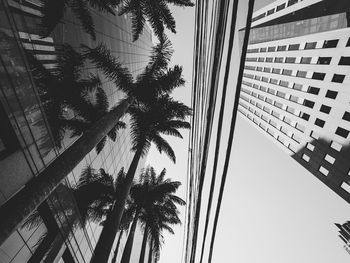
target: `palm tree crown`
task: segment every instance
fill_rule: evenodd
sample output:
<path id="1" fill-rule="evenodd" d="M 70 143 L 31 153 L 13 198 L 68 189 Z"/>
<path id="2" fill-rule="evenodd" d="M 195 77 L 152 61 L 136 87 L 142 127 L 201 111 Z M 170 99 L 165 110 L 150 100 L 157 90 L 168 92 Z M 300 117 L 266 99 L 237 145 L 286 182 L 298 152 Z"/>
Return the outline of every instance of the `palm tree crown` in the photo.
<path id="1" fill-rule="evenodd" d="M 141 260 L 144 255 L 146 243 L 144 242 L 148 239 L 152 245 L 151 249 L 152 249 L 156 259 L 158 259 L 161 247 L 161 245 L 164 241 L 162 233 L 164 229 L 173 234 L 174 232 L 170 226 L 182 223 L 178 216 L 179 214 L 176 204 L 181 205 L 185 205 L 185 201 L 174 194 L 182 184 L 180 182 L 169 179 L 165 179 L 166 171 L 165 169 L 157 176 L 154 168 L 149 166 L 141 173 L 139 182 L 132 187 L 130 193 L 130 202 L 128 211 L 134 211 L 135 220 L 141 221 L 144 231 L 144 239 L 141 254 Z M 124 254 L 125 253 L 131 253 L 131 247 L 126 247 Z M 124 262 L 127 257 L 123 256 Z M 129 235 L 129 239 L 134 237 Z"/>
<path id="2" fill-rule="evenodd" d="M 138 39 L 143 30 L 146 20 L 149 22 L 158 38 L 162 37 L 164 33 L 164 26 L 168 29 L 175 33 L 176 24 L 174 19 L 168 6 L 168 4 L 173 4 L 177 6 L 186 7 L 195 5 L 189 0 L 129 0 L 121 2 L 121 9 L 118 15 L 122 15 L 126 13 L 131 13 L 133 35 L 134 41 Z"/>
<path id="3" fill-rule="evenodd" d="M 150 105 L 146 105 L 142 107 L 133 105 L 129 107 L 128 112 L 131 116 L 131 120 L 130 124 L 132 141 L 134 151 L 141 149 L 144 156 L 148 151 L 153 141 L 160 153 L 165 152 L 173 162 L 176 162 L 176 157 L 172 148 L 166 140 L 161 135 L 171 135 L 179 138 L 183 138 L 178 129 L 190 129 L 190 124 L 185 120 L 191 113 L 191 109 L 182 103 L 172 99 L 169 95 L 162 95 Z"/>

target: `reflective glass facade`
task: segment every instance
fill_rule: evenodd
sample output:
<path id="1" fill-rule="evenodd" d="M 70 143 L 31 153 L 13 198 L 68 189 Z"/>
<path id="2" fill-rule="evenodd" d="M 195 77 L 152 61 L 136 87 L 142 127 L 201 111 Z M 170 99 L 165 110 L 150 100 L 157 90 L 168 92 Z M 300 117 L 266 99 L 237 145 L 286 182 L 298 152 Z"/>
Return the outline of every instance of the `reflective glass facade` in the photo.
<path id="1" fill-rule="evenodd" d="M 49 37 L 42 37 L 42 30 L 38 27 L 42 10 L 38 0 L 0 0 L 0 113 L 1 121 L 0 144 L 0 205 L 5 202 L 48 165 L 57 156 L 76 140 L 76 137 L 70 138 L 68 131 L 63 140 L 61 150 L 54 146 L 50 128 L 37 90 L 31 75 L 25 54 L 26 50 L 34 53 L 47 69 L 54 67 L 59 44 L 68 43 L 75 49 L 80 50 L 82 44 L 93 47 L 103 42 L 113 53 L 135 76 L 145 67 L 152 44 L 151 31 L 146 27 L 144 33 L 137 42 L 132 42 L 130 17 L 126 16 L 114 16 L 91 10 L 95 24 L 96 34 L 96 41 L 92 41 L 89 35 L 84 32 L 75 16 L 68 11 L 63 20 Z M 89 222 L 82 226 L 73 192 L 82 170 L 89 165 L 98 171 L 101 167 L 108 173 L 115 176 L 123 166 L 127 170 L 133 156 L 130 146 L 129 127 L 119 130 L 115 143 L 108 139 L 104 148 L 98 155 L 94 148 L 70 174 L 67 178 L 35 213 L 36 219 L 35 224 L 26 224 L 18 229 L 0 248 L 0 263 L 19 262 L 89 262 L 102 228 L 98 223 Z M 124 96 L 116 87 L 99 73 L 110 107 L 114 106 Z M 84 74 L 98 73 L 97 69 L 92 65 L 85 65 Z M 69 118 L 72 113 L 68 110 L 66 114 Z M 123 119 L 128 124 L 128 117 Z M 139 167 L 143 166 L 142 160 Z"/>

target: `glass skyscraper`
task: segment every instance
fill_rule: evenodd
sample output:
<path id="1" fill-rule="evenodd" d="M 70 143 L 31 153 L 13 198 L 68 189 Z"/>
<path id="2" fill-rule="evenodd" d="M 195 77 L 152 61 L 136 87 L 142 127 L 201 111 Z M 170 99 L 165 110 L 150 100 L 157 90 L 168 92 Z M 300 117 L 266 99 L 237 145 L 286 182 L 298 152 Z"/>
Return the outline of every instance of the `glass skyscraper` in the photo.
<path id="1" fill-rule="evenodd" d="M 44 37 L 39 25 L 42 7 L 39 0 L 0 0 L 0 121 L 0 206 L 12 197 L 28 182 L 37 175 L 53 160 L 76 140 L 67 134 L 63 140 L 61 149 L 55 147 L 46 116 L 31 74 L 25 52 L 31 52 L 48 69 L 52 69 L 55 65 L 60 44 L 68 43 L 79 52 L 82 43 L 93 48 L 103 41 L 121 63 L 127 66 L 135 77 L 146 66 L 153 42 L 150 29 L 146 26 L 144 32 L 138 41 L 132 42 L 130 16 L 114 16 L 91 9 L 96 31 L 96 41 L 91 40 L 90 36 L 84 32 L 76 17 L 68 11 L 63 20 L 49 37 Z M 115 176 L 123 166 L 127 170 L 132 158 L 128 124 L 126 129 L 119 130 L 115 143 L 109 139 L 99 155 L 94 148 L 69 174 L 64 181 L 34 213 L 38 219 L 36 224 L 25 224 L 17 229 L 0 247 L 0 263 L 47 262 L 89 262 L 103 226 L 90 222 L 83 226 L 77 226 L 80 217 L 75 199 L 70 189 L 74 188 L 83 169 L 89 166 L 97 170 L 102 168 L 108 173 Z M 124 95 L 100 73 L 102 86 L 107 96 L 110 107 L 114 106 Z M 85 67 L 84 74 L 99 72 L 92 64 Z M 71 112 L 67 110 L 67 117 L 71 116 Z M 127 116 L 123 120 L 128 123 Z M 142 161 L 140 167 L 144 166 Z"/>
<path id="2" fill-rule="evenodd" d="M 348 87 L 350 82 L 350 2 L 341 0 L 333 1 L 306 0 L 302 1 L 295 0 L 282 1 L 278 0 L 254 13 L 249 45 L 246 59 L 240 99 L 239 111 L 245 119 L 269 138 L 346 201 L 350 203 L 350 164 L 349 160 L 350 138 L 350 95 Z"/>

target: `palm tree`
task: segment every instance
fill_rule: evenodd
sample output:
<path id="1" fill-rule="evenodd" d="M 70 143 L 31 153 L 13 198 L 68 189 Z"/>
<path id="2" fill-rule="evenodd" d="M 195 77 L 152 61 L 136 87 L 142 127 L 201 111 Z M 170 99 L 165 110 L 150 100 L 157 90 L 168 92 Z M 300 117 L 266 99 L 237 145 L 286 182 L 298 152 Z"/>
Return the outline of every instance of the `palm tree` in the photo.
<path id="1" fill-rule="evenodd" d="M 165 168 L 157 177 L 154 167 L 147 167 L 140 176 L 139 183 L 132 187 L 130 193 L 131 204 L 129 207 L 129 211 L 134 209 L 134 219 L 123 254 L 121 262 L 124 263 L 129 263 L 132 249 L 135 230 L 137 222 L 140 221 L 144 227 L 144 234 L 140 258 L 140 262 L 144 259 L 147 240 L 149 236 L 153 240 L 155 255 L 159 255 L 160 246 L 162 242 L 162 229 L 166 229 L 173 234 L 173 231 L 169 224 L 177 224 L 181 223 L 178 214 L 179 212 L 175 204 L 184 205 L 185 203 L 183 200 L 174 194 L 177 190 L 181 183 L 177 181 L 174 182 L 169 179 L 165 180 L 164 179 L 166 172 Z"/>
<path id="2" fill-rule="evenodd" d="M 177 6 L 185 7 L 189 6 L 191 7 L 195 5 L 189 0 L 156 0 L 158 1 L 150 0 L 128 0 L 121 2 L 121 9 L 118 15 L 122 15 L 127 13 L 131 13 L 133 36 L 133 40 L 136 41 L 139 37 L 143 30 L 146 19 L 152 27 L 155 33 L 158 38 L 162 38 L 164 33 L 164 26 L 168 29 L 175 33 L 177 33 L 175 29 L 176 25 L 174 18 L 171 13 L 168 7 L 169 3 L 173 4 Z"/>
<path id="3" fill-rule="evenodd" d="M 128 110 L 131 117 L 131 122 L 130 126 L 131 130 L 132 145 L 132 149 L 135 153 L 126 176 L 126 183 L 122 193 L 123 197 L 120 201 L 115 204 L 111 213 L 107 218 L 106 222 L 96 247 L 94 256 L 91 262 L 106 262 L 108 258 L 108 253 L 105 253 L 110 250 L 120 223 L 124 208 L 126 199 L 130 190 L 131 186 L 140 158 L 147 153 L 153 142 L 160 153 L 164 152 L 169 156 L 172 161 L 176 161 L 175 153 L 171 147 L 161 134 L 170 135 L 182 138 L 181 133 L 177 130 L 182 128 L 189 129 L 191 125 L 185 120 L 191 113 L 191 109 L 182 103 L 174 100 L 168 95 L 163 95 L 154 100 L 153 105 L 131 105 Z"/>
<path id="4" fill-rule="evenodd" d="M 43 7 L 42 11 L 43 15 L 42 19 L 41 24 L 45 29 L 45 36 L 47 36 L 54 30 L 56 26 L 63 18 L 65 12 L 67 8 L 70 8 L 80 21 L 84 31 L 88 33 L 95 41 L 96 37 L 93 20 L 89 8 L 93 8 L 103 12 L 109 13 L 115 15 L 114 9 L 121 0 L 42 0 Z"/>
<path id="5" fill-rule="evenodd" d="M 149 63 L 143 72 L 138 76 L 136 81 L 133 82 L 131 75 L 125 67 L 124 67 L 105 49 L 106 53 L 102 54 L 98 53 L 98 49 L 90 49 L 86 55 L 93 59 L 100 66 L 110 79 L 113 79 L 119 89 L 123 90 L 126 94 L 126 98 L 100 119 L 68 148 L 54 160 L 37 176 L 29 182 L 13 197 L 0 207 L 0 214 L 7 216 L 0 217 L 0 244 L 2 244 L 25 219 L 45 200 L 67 175 L 72 170 L 77 166 L 80 162 L 116 125 L 119 120 L 127 111 L 131 103 L 136 105 L 143 104 L 141 100 L 152 102 L 152 96 L 172 91 L 175 88 L 185 84 L 181 75 L 182 71 L 181 67 L 176 66 L 172 69 L 166 70 L 172 53 L 170 42 L 165 39 L 154 47 Z M 127 196 L 128 190 L 123 196 Z M 118 226 L 120 221 L 119 217 Z"/>

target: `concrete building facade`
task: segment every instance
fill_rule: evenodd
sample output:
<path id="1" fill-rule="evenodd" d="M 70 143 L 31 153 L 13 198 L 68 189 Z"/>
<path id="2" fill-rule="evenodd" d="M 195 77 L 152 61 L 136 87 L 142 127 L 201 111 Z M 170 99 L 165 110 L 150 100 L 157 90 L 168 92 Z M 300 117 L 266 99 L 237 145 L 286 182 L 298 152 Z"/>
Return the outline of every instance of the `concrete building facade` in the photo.
<path id="1" fill-rule="evenodd" d="M 345 200 L 350 203 L 350 92 L 348 88 L 350 81 L 350 29 L 349 17 L 350 5 L 348 1 L 328 1 L 308 0 L 300 1 L 296 0 L 282 1 L 278 0 L 254 13 L 241 90 L 239 110 L 242 116 L 302 165 Z"/>

